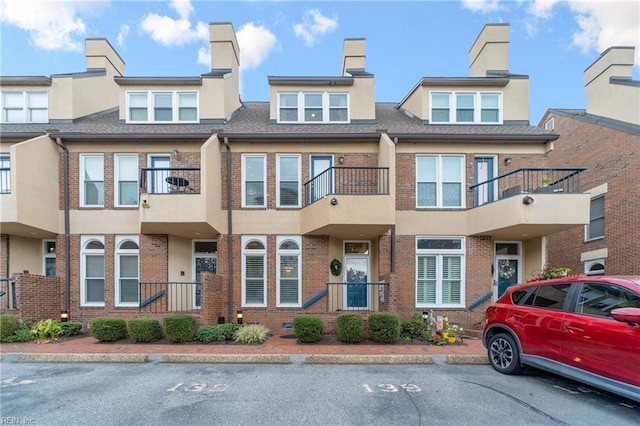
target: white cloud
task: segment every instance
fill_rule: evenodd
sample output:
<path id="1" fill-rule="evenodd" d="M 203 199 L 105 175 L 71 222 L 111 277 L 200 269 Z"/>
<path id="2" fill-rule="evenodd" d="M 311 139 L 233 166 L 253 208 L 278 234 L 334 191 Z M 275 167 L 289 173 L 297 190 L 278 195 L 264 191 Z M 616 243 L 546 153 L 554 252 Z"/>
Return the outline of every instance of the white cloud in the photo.
<path id="1" fill-rule="evenodd" d="M 178 46 L 201 40 L 208 41 L 209 37 L 208 25 L 202 22 L 197 22 L 194 28 L 189 20 L 189 15 L 193 12 L 193 8 L 189 0 L 172 0 L 169 6 L 178 12 L 178 19 L 167 16 L 163 16 L 153 13 L 147 14 L 142 21 L 141 26 L 142 30 L 148 33 L 152 39 L 161 44 L 167 46 Z"/>
<path id="2" fill-rule="evenodd" d="M 242 69 L 249 69 L 258 67 L 264 61 L 276 44 L 277 40 L 274 34 L 263 26 L 257 26 L 250 22 L 241 27 L 236 33 L 237 38 L 240 50 L 240 62 Z"/>
<path id="3" fill-rule="evenodd" d="M 559 0 L 536 0 L 530 4 L 528 12 L 532 15 L 537 18 L 544 19 L 549 19 L 551 16 L 553 8 L 558 1 Z"/>
<path id="4" fill-rule="evenodd" d="M 302 22 L 294 25 L 294 31 L 297 37 L 303 39 L 308 46 L 314 44 L 319 36 L 333 31 L 337 28 L 338 24 L 337 18 L 328 18 L 322 15 L 320 11 L 316 9 L 311 9 L 306 12 L 302 18 Z"/>
<path id="5" fill-rule="evenodd" d="M 210 68 L 211 64 L 210 48 L 208 49 L 204 47 L 201 47 L 198 51 L 197 59 L 197 63 L 207 66 L 207 68 Z"/>
<path id="6" fill-rule="evenodd" d="M 474 12 L 489 13 L 501 10 L 500 0 L 462 0 L 463 7 L 464 7 Z"/>
<path id="7" fill-rule="evenodd" d="M 81 50 L 85 47 L 83 38 L 86 33 L 86 24 L 79 15 L 105 6 L 105 2 L 55 2 L 44 0 L 0 0 L 0 20 L 5 24 L 13 25 L 29 33 L 31 42 L 37 47 L 46 50 Z"/>
<path id="8" fill-rule="evenodd" d="M 128 34 L 130 30 L 130 29 L 129 25 L 125 24 L 120 25 L 120 30 L 117 36 L 117 41 L 118 45 L 123 45 L 124 43 L 124 39 Z"/>

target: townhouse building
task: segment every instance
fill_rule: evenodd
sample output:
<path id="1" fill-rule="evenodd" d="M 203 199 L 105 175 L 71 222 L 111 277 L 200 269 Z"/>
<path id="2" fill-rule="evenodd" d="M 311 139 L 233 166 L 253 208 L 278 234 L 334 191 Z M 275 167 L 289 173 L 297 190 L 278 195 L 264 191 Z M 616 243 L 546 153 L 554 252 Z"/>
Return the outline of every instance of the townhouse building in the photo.
<path id="1" fill-rule="evenodd" d="M 397 103 L 375 102 L 375 75 L 366 68 L 366 39 L 344 39 L 341 72 L 333 76 L 269 76 L 270 100 L 256 103 L 239 99 L 239 48 L 231 23 L 211 23 L 211 72 L 195 77 L 129 77 L 124 74 L 124 62 L 106 40 L 86 40 L 87 72 L 47 77 L 2 77 L 2 135 L 0 274 L 3 278 L 0 310 L 24 317 L 66 316 L 82 323 L 96 316 L 115 315 L 127 318 L 184 313 L 195 315 L 202 324 L 242 319 L 246 323 L 262 323 L 278 335 L 288 329 L 297 315 L 321 315 L 328 331 L 335 328 L 335 316 L 345 312 L 395 312 L 402 316 L 431 311 L 470 329 L 478 326 L 486 306 L 512 284 L 525 280 L 547 263 L 546 236 L 589 223 L 590 196 L 580 185 L 583 166 L 550 167 L 548 155 L 559 135 L 528 122 L 529 76 L 509 71 L 509 24 L 487 24 L 470 46 L 468 77 L 423 77 Z"/>
<path id="2" fill-rule="evenodd" d="M 586 98 L 586 109 L 549 109 L 539 125 L 559 135 L 555 143 L 555 149 L 549 152 L 549 166 L 564 165 L 568 159 L 587 168 L 582 177 L 582 188 L 591 196 L 589 224 L 548 236 L 548 259 L 551 264 L 570 267 L 573 271 L 590 275 L 606 275 L 637 274 L 640 270 L 640 194 L 640 81 L 633 79 L 634 47 L 610 47 L 584 71 Z"/>

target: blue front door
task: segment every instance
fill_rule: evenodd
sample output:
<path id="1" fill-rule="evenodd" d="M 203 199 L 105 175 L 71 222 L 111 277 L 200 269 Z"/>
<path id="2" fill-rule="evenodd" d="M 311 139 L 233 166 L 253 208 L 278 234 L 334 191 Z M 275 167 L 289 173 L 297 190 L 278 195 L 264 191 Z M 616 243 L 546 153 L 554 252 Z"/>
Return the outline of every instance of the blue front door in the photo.
<path id="1" fill-rule="evenodd" d="M 368 277 L 369 261 L 368 257 L 358 256 L 346 256 L 344 269 L 345 277 L 347 283 L 346 292 L 347 309 L 367 309 L 369 304 L 368 289 Z"/>

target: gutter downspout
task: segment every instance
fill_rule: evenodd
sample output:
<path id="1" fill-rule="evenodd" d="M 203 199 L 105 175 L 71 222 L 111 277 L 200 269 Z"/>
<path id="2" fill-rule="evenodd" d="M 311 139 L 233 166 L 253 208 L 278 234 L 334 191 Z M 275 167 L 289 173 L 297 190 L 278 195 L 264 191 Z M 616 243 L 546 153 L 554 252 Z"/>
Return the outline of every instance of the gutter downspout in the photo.
<path id="1" fill-rule="evenodd" d="M 228 137 L 224 137 L 223 142 L 227 150 L 226 167 L 227 174 L 226 179 L 227 189 L 226 193 L 227 199 L 227 219 L 228 223 L 227 242 L 228 276 L 228 322 L 231 323 L 234 321 L 233 290 L 233 244 L 232 237 L 233 233 L 232 220 L 232 175 L 231 171 L 232 163 L 231 151 Z"/>
<path id="2" fill-rule="evenodd" d="M 65 254 L 65 294 L 64 299 L 65 305 L 65 309 L 70 315 L 70 231 L 69 192 L 69 152 L 66 146 L 62 142 L 61 138 L 56 137 L 55 142 L 59 147 L 63 149 L 64 155 L 63 171 L 64 191 L 64 224 L 65 246 L 64 250 Z"/>

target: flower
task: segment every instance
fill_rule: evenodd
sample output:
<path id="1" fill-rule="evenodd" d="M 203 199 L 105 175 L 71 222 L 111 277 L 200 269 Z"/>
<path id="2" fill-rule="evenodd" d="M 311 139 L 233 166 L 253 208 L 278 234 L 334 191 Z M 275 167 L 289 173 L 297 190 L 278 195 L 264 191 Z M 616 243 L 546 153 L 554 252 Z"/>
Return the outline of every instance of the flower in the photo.
<path id="1" fill-rule="evenodd" d="M 532 279 L 529 281 L 539 281 L 557 278 L 569 276 L 568 275 L 572 272 L 570 268 L 564 267 L 553 267 L 550 265 L 546 265 L 542 271 L 538 271 L 534 273 Z"/>

